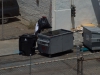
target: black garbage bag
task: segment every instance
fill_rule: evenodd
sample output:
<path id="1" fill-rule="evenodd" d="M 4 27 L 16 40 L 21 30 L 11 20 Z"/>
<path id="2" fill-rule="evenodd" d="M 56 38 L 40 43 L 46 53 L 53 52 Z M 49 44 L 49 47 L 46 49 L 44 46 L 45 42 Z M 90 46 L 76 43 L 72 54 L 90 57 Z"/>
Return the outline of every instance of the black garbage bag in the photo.
<path id="1" fill-rule="evenodd" d="M 38 20 L 39 29 L 42 30 L 52 28 L 49 23 L 46 17 L 44 16 Z"/>

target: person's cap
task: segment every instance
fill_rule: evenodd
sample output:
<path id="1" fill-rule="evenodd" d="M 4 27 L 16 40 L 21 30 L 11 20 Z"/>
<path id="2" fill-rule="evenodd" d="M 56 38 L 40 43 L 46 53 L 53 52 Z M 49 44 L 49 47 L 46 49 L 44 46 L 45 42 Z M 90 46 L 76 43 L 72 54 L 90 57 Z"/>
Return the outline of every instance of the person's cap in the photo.
<path id="1" fill-rule="evenodd" d="M 46 18 L 46 16 L 42 16 L 42 18 Z"/>

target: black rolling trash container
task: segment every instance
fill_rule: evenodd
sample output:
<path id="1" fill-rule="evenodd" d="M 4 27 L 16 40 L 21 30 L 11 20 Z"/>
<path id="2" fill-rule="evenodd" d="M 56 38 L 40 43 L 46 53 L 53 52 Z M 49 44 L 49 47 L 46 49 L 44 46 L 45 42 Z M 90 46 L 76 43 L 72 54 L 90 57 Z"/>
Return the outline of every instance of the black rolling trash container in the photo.
<path id="1" fill-rule="evenodd" d="M 22 55 L 26 56 L 30 56 L 30 53 L 32 56 L 35 52 L 35 49 L 37 37 L 34 35 L 29 34 L 25 34 L 20 36 L 19 37 L 19 54 Z"/>

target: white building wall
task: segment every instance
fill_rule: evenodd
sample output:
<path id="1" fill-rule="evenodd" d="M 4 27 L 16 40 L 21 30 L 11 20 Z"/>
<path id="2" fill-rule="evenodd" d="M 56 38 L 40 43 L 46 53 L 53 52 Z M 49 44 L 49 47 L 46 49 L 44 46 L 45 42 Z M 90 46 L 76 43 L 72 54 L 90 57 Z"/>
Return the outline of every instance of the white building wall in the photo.
<path id="1" fill-rule="evenodd" d="M 75 20 L 75 27 L 79 26 L 79 25 L 88 23 L 92 23 L 96 25 L 100 24 L 100 0 L 74 0 L 74 4 L 76 7 L 76 17 L 74 18 Z M 52 4 L 53 2 L 52 6 L 53 10 L 52 8 L 52 22 L 53 30 L 56 29 L 62 28 L 63 26 L 64 29 L 69 29 L 70 31 L 70 25 L 72 29 L 71 13 L 70 15 L 69 11 L 71 10 L 67 11 L 66 12 L 66 13 L 62 15 L 62 13 L 59 12 L 58 16 L 56 12 L 55 14 L 55 10 L 70 9 L 71 4 L 71 0 L 52 0 Z M 63 23 L 59 20 L 63 20 L 66 19 L 66 22 L 63 22 Z M 61 15 L 62 16 L 64 17 L 62 19 Z M 66 25 L 66 28 L 65 27 L 64 25 Z M 62 25 L 59 25 L 60 24 Z"/>
<path id="2" fill-rule="evenodd" d="M 50 0 L 39 0 L 40 2 L 39 6 L 37 6 L 36 1 L 37 0 L 17 0 L 19 5 L 22 17 L 28 20 L 38 20 L 42 15 L 46 15 L 50 22 L 51 17 L 52 19 L 52 24 L 53 30 L 56 29 L 63 28 L 68 29 L 72 28 L 71 14 L 70 12 L 71 0 L 52 0 L 52 16 L 50 13 Z M 75 23 L 75 27 L 76 27 L 82 24 L 87 23 L 92 23 L 96 25 L 100 24 L 100 0 L 74 0 L 74 3 L 76 7 L 76 12 Z M 63 13 L 62 10 L 65 10 Z M 49 16 L 51 15 L 52 17 Z M 55 11 L 56 10 L 58 11 Z"/>

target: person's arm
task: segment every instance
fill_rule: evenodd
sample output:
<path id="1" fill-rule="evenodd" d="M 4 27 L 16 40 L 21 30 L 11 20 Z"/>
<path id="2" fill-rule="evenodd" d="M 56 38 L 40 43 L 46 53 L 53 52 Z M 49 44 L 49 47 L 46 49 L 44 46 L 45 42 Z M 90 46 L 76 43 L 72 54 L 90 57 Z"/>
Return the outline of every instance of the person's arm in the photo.
<path id="1" fill-rule="evenodd" d="M 39 28 L 38 23 L 37 21 L 35 28 L 35 33 L 33 34 L 37 35 Z"/>

